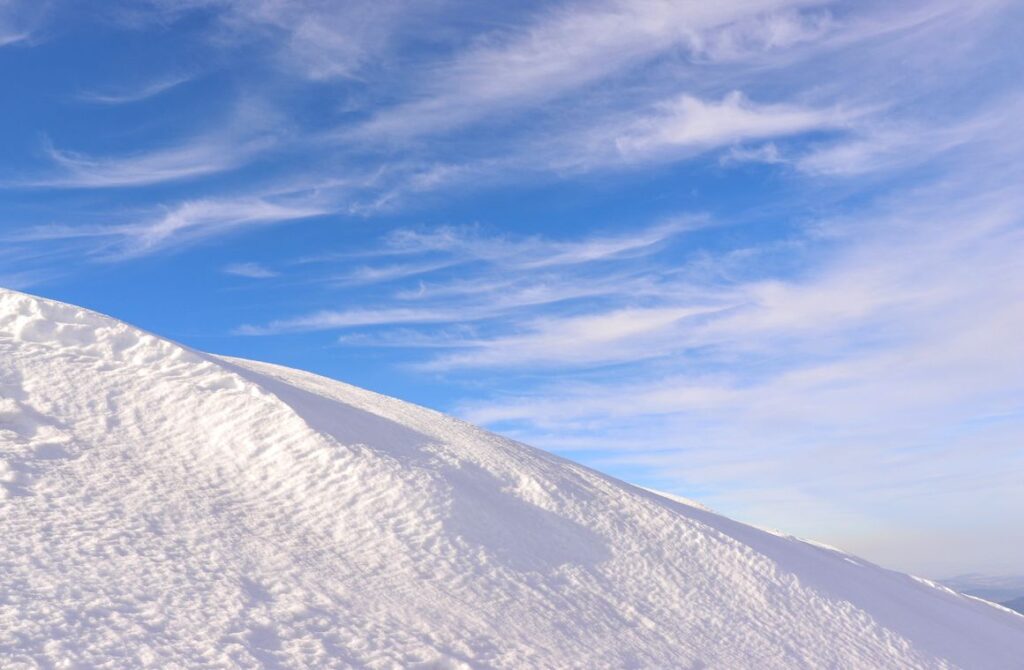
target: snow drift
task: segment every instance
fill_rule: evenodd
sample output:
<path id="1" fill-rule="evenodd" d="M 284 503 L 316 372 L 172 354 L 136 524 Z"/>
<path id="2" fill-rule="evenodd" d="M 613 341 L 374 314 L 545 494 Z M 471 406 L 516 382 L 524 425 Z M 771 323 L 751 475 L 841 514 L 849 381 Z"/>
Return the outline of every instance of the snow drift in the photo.
<path id="1" fill-rule="evenodd" d="M 179 667 L 694 668 L 1010 668 L 1024 665 L 1024 617 L 916 578 L 883 569 L 838 551 L 745 526 L 690 504 L 662 497 L 423 408 L 317 376 L 276 366 L 202 354 L 87 310 L 0 289 L 0 667 Z"/>

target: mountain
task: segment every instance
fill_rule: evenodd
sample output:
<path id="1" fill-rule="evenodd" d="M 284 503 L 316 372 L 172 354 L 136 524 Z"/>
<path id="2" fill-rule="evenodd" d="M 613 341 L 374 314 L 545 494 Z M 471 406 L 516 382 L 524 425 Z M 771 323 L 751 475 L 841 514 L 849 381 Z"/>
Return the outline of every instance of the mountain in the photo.
<path id="1" fill-rule="evenodd" d="M 1024 598 L 1024 575 L 999 575 L 966 574 L 941 580 L 942 584 L 959 592 L 985 599 L 992 602 L 1001 603 L 1019 598 Z"/>
<path id="2" fill-rule="evenodd" d="M 881 568 L 834 549 L 745 526 L 689 503 L 644 490 L 432 411 L 315 375 L 268 364 L 206 355 L 84 309 L 0 289 L 0 667 L 543 668 L 1011 668 L 1024 659 L 1024 617 L 930 582 Z"/>
<path id="3" fill-rule="evenodd" d="M 1020 613 L 1024 615 L 1024 597 L 1020 597 L 1001 603 L 1002 606 Z"/>

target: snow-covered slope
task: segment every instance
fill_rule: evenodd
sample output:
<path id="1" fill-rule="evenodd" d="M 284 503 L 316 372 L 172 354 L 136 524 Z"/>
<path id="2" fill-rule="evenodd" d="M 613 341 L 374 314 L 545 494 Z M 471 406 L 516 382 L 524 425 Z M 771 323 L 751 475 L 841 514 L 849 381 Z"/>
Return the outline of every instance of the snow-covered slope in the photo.
<path id="1" fill-rule="evenodd" d="M 0 289 L 0 667 L 404 667 L 627 668 L 1012 668 L 1024 665 L 1024 617 L 826 548 L 768 533 L 632 486 L 431 411 L 314 375 L 271 365 L 205 355 L 80 308 Z"/>

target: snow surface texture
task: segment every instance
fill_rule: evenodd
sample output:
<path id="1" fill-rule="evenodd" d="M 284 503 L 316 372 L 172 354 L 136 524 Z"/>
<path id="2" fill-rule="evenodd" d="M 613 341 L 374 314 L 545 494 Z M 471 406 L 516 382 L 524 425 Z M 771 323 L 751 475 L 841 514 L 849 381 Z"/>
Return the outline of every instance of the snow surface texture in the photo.
<path id="1" fill-rule="evenodd" d="M 765 532 L 636 487 L 426 409 L 304 372 L 202 354 L 87 310 L 0 289 L 0 667 L 535 668 L 1015 668 L 1024 664 L 1024 617 L 925 581 L 886 570 L 832 549 Z"/>

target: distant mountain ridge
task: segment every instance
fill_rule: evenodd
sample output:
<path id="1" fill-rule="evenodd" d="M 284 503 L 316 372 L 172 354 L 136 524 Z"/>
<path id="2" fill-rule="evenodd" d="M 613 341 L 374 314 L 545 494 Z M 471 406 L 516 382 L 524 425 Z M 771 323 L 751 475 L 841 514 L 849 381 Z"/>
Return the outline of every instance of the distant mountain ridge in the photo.
<path id="1" fill-rule="evenodd" d="M 1021 613 L 1024 614 L 1024 597 L 1019 597 L 1012 600 L 1007 601 L 1000 603 L 1004 606 L 1008 608 Z"/>
<path id="2" fill-rule="evenodd" d="M 0 667 L 485 668 L 1010 668 L 1024 657 L 1024 618 L 922 579 L 890 571 L 839 551 L 749 527 L 695 506 L 660 496 L 435 412 L 309 373 L 198 352 L 85 309 L 0 289 L 0 609 Z"/>
<path id="3" fill-rule="evenodd" d="M 962 593 L 986 599 L 992 602 L 1003 603 L 1024 597 L 1024 575 L 1001 575 L 965 574 L 947 579 L 941 580 L 942 584 Z"/>

